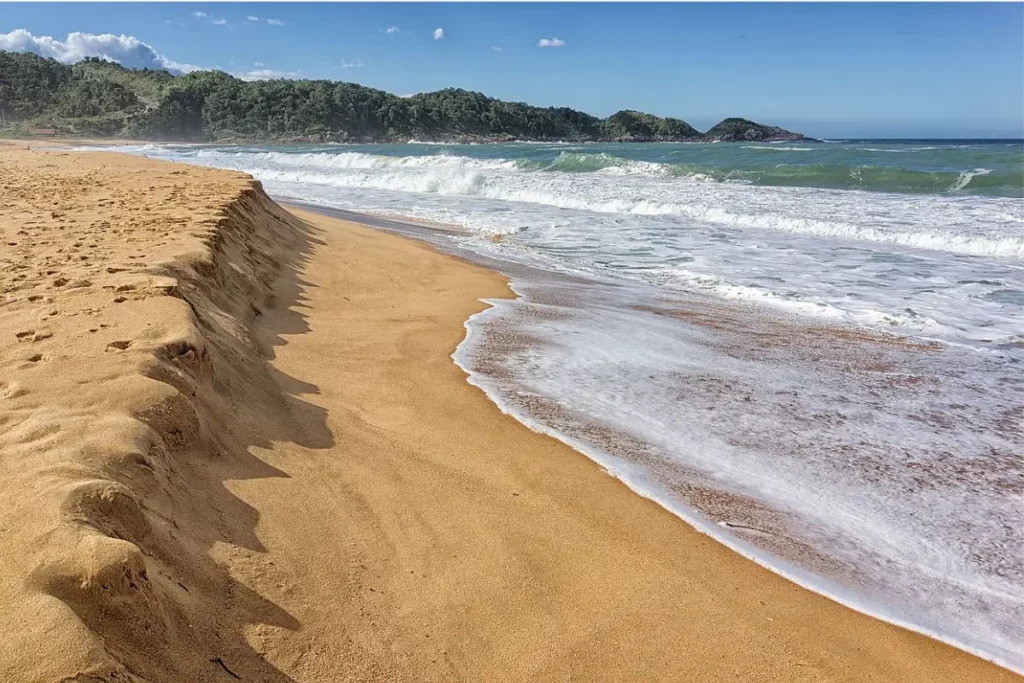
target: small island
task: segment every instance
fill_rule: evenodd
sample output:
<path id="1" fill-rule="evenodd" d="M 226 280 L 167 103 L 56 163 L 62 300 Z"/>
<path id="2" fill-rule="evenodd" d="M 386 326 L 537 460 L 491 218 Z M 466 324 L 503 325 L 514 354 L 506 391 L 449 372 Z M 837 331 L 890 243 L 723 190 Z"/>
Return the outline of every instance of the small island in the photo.
<path id="1" fill-rule="evenodd" d="M 6 136 L 26 136 L 43 129 L 59 136 L 95 136 L 173 142 L 259 143 L 402 143 L 412 141 L 459 143 L 495 143 L 521 141 L 620 142 L 708 142 L 808 140 L 803 135 L 740 118 L 727 118 L 703 134 L 683 120 L 624 109 L 604 119 L 566 107 L 539 107 L 491 98 L 481 93 L 453 88 L 403 97 L 353 83 L 322 80 L 285 80 L 244 81 L 222 71 L 195 71 L 181 76 L 159 69 L 128 69 L 115 63 L 91 57 L 70 65 L 29 53 L 0 51 L 0 111 Z"/>
<path id="2" fill-rule="evenodd" d="M 716 125 L 701 137 L 702 142 L 766 142 L 811 140 L 805 136 L 778 127 L 761 124 L 742 118 L 727 118 Z"/>

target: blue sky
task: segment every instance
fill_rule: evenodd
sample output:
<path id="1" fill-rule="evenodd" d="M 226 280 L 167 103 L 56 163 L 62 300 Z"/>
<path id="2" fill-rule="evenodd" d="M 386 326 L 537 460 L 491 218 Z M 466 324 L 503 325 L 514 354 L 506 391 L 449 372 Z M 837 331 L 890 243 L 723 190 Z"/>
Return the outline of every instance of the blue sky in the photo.
<path id="1" fill-rule="evenodd" d="M 743 116 L 826 137 L 1024 137 L 1024 4 L 966 4 L 615 4 L 448 4 L 125 3 L 119 4 L 5 4 L 0 15 L 0 45 L 50 53 L 66 61 L 99 50 L 126 63 L 152 58 L 257 77 L 277 74 L 354 81 L 404 95 L 454 86 L 543 106 L 569 106 L 603 116 L 625 107 L 681 118 L 704 130 L 725 116 Z M 97 34 L 118 35 L 113 43 Z"/>

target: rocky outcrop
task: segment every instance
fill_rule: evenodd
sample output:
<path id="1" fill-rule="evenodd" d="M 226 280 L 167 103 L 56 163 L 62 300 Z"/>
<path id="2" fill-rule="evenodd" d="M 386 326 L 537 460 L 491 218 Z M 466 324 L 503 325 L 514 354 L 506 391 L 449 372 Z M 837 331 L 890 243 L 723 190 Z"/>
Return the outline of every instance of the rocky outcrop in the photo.
<path id="1" fill-rule="evenodd" d="M 717 124 L 701 137 L 701 141 L 708 142 L 761 142 L 811 140 L 800 133 L 792 132 L 776 126 L 769 126 L 741 118 L 727 118 Z"/>

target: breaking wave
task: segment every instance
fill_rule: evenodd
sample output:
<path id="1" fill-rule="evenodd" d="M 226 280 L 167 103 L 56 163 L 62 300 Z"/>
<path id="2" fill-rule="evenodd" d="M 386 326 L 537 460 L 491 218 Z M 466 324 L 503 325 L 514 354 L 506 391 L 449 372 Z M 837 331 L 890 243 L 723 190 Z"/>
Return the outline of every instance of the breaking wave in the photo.
<path id="1" fill-rule="evenodd" d="M 491 170 L 515 170 L 527 172 L 645 176 L 653 178 L 671 177 L 697 181 L 742 184 L 772 187 L 798 187 L 912 194 L 976 194 L 1002 196 L 1024 196 L 1024 170 L 998 173 L 986 168 L 929 171 L 888 166 L 825 164 L 770 164 L 735 168 L 719 164 L 667 163 L 630 159 L 607 153 L 583 153 L 563 151 L 551 159 L 480 158 L 442 153 L 429 155 L 395 156 L 356 152 L 329 153 L 323 152 L 298 153 L 284 152 L 234 152 L 200 149 L 195 159 L 212 161 L 235 158 L 256 163 L 311 169 L 413 169 L 417 168 Z M 769 149 L 773 151 L 814 151 L 808 148 L 742 146 L 746 149 Z M 870 148 L 861 151 L 877 151 Z"/>
<path id="2" fill-rule="evenodd" d="M 1024 236 L 1019 229 L 1024 213 L 1018 201 L 999 197 L 975 197 L 967 204 L 954 194 L 930 196 L 842 191 L 832 188 L 809 188 L 795 182 L 815 173 L 821 178 L 845 175 L 861 183 L 895 182 L 892 175 L 929 175 L 929 184 L 956 193 L 992 177 L 985 169 L 939 174 L 859 168 L 841 169 L 830 167 L 776 168 L 762 173 L 773 180 L 772 188 L 738 181 L 737 175 L 699 167 L 635 161 L 608 154 L 561 153 L 548 161 L 476 158 L 454 155 L 391 156 L 358 152 L 329 153 L 245 152 L 200 149 L 183 152 L 193 161 L 247 171 L 264 180 L 290 184 L 474 197 L 609 214 L 644 216 L 674 216 L 710 224 L 834 238 L 887 243 L 973 255 L 1024 259 Z"/>

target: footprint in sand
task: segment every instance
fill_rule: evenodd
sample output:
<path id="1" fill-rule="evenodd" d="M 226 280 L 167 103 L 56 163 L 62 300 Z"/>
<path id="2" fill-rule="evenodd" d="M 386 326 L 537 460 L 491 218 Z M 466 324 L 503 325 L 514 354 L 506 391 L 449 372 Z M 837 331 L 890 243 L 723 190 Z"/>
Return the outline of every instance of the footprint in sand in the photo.
<path id="1" fill-rule="evenodd" d="M 0 398 L 11 399 L 23 396 L 29 392 L 17 382 L 0 382 Z"/>

